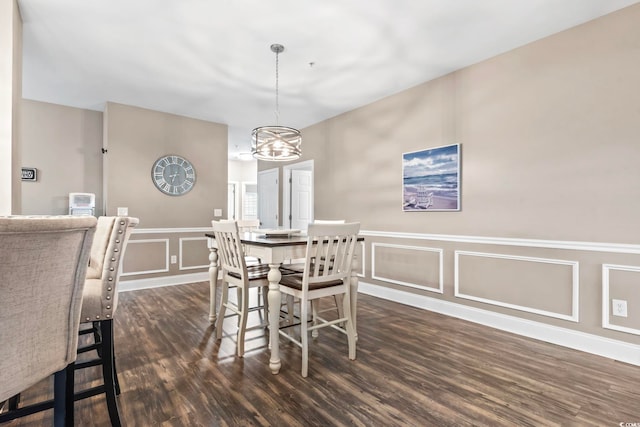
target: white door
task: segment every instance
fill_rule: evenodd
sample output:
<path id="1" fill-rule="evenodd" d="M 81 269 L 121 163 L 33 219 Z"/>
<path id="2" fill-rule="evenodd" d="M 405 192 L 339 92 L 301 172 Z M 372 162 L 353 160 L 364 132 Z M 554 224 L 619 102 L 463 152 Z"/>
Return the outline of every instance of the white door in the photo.
<path id="1" fill-rule="evenodd" d="M 278 210 L 279 202 L 278 195 L 279 191 L 278 176 L 279 169 L 272 169 L 258 172 L 258 217 L 260 220 L 261 228 L 278 228 Z"/>
<path id="2" fill-rule="evenodd" d="M 306 170 L 291 170 L 291 228 L 306 230 L 308 225 L 312 221 L 313 205 L 313 172 Z"/>

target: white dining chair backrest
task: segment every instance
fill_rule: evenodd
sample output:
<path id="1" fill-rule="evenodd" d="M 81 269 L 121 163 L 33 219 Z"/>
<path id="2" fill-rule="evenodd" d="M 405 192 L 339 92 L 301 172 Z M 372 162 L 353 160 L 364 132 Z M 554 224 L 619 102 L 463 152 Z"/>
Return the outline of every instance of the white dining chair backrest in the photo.
<path id="1" fill-rule="evenodd" d="M 308 237 L 303 279 L 303 291 L 308 288 L 309 284 L 335 280 L 348 280 L 351 273 L 351 266 L 360 225 L 359 223 L 326 224 L 318 224 L 314 223 L 309 225 L 307 232 Z M 333 260 L 329 265 L 315 260 Z"/>
<path id="2" fill-rule="evenodd" d="M 260 226 L 260 220 L 258 219 L 243 219 L 241 220 L 237 220 L 236 222 L 238 227 L 238 231 L 242 233 L 244 232 L 248 232 L 253 231 L 259 228 Z"/>
<path id="3" fill-rule="evenodd" d="M 236 221 L 212 221 L 213 232 L 215 237 L 222 270 L 224 274 L 232 273 L 246 282 L 246 266 L 242 246 L 240 239 L 238 227 Z"/>
<path id="4" fill-rule="evenodd" d="M 342 224 L 346 222 L 346 220 L 314 220 L 313 223 L 316 224 Z"/>

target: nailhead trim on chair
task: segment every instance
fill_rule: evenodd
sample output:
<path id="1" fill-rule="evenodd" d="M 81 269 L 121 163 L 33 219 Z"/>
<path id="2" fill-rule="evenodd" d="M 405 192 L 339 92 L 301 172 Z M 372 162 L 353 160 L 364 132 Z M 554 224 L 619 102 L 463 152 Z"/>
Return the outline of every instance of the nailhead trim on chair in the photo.
<path id="1" fill-rule="evenodd" d="M 116 256 L 111 256 L 111 261 L 112 265 L 109 267 L 109 271 L 115 272 L 116 270 L 113 264 L 116 264 L 120 255 L 120 248 L 122 245 L 122 241 L 119 237 L 114 240 L 114 242 L 117 246 L 113 248 L 113 252 Z M 113 226 L 119 226 L 118 230 L 118 234 L 123 234 L 125 230 L 122 227 L 126 225 L 126 221 L 121 221 Z M 113 287 L 111 285 L 107 289 L 107 293 L 104 297 L 106 301 L 111 301 Z M 112 310 L 111 304 L 106 304 L 106 310 Z M 116 279 L 112 276 L 109 276 L 108 281 L 112 282 Z M 105 318 L 110 319 L 112 314 L 105 314 Z M 96 320 L 100 320 L 100 316 L 96 315 Z M 87 317 L 87 322 L 91 322 L 91 318 Z"/>
<path id="2" fill-rule="evenodd" d="M 119 256 L 120 256 L 120 249 L 123 241 L 119 237 L 114 240 L 114 242 L 117 246 L 113 249 L 113 253 L 117 256 L 112 256 L 110 260 L 112 264 L 109 268 L 109 272 L 115 272 L 114 264 L 116 264 Z M 119 226 L 117 233 L 121 236 L 125 231 L 123 227 L 126 226 L 126 221 L 120 220 L 117 225 L 113 226 Z M 107 287 L 107 292 L 104 296 L 106 301 L 111 301 L 112 298 L 113 286 Z M 109 282 L 114 282 L 115 279 L 114 276 L 109 276 L 108 279 Z M 105 308 L 107 310 L 112 310 L 112 304 L 107 304 Z M 105 313 L 105 318 L 111 318 L 111 313 Z M 99 320 L 101 316 L 96 315 L 95 319 Z M 88 318 L 85 320 L 89 321 L 92 319 Z"/>

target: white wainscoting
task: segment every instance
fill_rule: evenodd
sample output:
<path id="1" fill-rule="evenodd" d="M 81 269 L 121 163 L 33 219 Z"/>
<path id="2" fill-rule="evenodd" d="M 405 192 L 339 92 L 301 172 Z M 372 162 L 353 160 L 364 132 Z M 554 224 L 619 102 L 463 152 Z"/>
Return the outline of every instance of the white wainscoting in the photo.
<path id="1" fill-rule="evenodd" d="M 454 296 L 461 298 L 518 310 L 555 318 L 577 322 L 579 321 L 579 263 L 574 261 L 510 255 L 491 253 L 485 253 L 465 251 L 455 251 L 454 284 Z M 508 260 L 513 260 L 547 264 L 564 265 L 568 266 L 572 268 L 572 281 L 571 285 L 572 299 L 572 304 L 571 315 L 547 311 L 525 306 L 512 304 L 497 300 L 480 297 L 460 292 L 460 271 L 461 257 L 465 256 L 489 258 Z"/>
<path id="2" fill-rule="evenodd" d="M 204 236 L 202 237 L 185 237 L 179 239 L 179 270 L 192 270 L 196 269 L 209 268 L 209 264 L 200 265 L 192 266 L 183 266 L 183 242 L 188 241 L 202 241 L 206 242 L 208 238 Z M 209 251 L 207 250 L 205 242 L 205 250 Z"/>
<path id="3" fill-rule="evenodd" d="M 134 245 L 143 244 L 156 243 L 160 242 L 165 244 L 165 254 L 164 267 L 159 269 L 123 272 L 119 275 L 122 277 L 146 274 L 168 272 L 169 270 L 170 255 L 169 254 L 169 239 L 143 239 L 135 240 L 129 239 L 127 246 L 129 248 Z M 126 252 L 125 255 L 126 258 Z"/>
<path id="4" fill-rule="evenodd" d="M 640 273 L 640 266 L 632 266 L 608 264 L 603 264 L 602 269 L 602 280 L 603 284 L 602 289 L 602 327 L 605 328 L 619 331 L 637 335 L 640 335 L 640 330 L 632 328 L 616 325 L 610 323 L 611 310 L 610 299 L 610 271 L 612 270 L 627 271 Z"/>
<path id="5" fill-rule="evenodd" d="M 404 304 L 429 310 L 559 345 L 595 354 L 640 366 L 640 345 L 625 342 L 494 312 L 480 309 L 440 299 L 436 296 L 430 297 L 368 283 L 360 279 L 360 292 Z M 522 247 L 559 249 L 617 254 L 640 254 L 640 245 L 573 241 L 562 241 L 473 236 L 374 231 L 361 230 L 360 234 L 364 236 L 401 239 L 454 242 L 477 244 Z M 205 281 L 209 281 L 208 272 L 197 273 L 120 282 L 119 290 L 124 291 Z M 602 292 L 604 301 L 608 300 L 608 272 L 614 269 L 628 269 L 640 272 L 640 267 L 621 266 L 610 262 L 603 262 Z M 179 229 L 134 229 L 134 234 L 211 232 L 211 228 L 181 228 Z M 603 302 L 603 325 L 608 322 L 608 303 Z M 366 256 L 363 248 L 362 271 L 357 275 L 365 279 Z M 640 330 L 616 327 L 618 331 L 638 335 Z M 575 299 L 579 298 L 578 292 L 573 290 L 574 308 L 572 315 L 578 315 Z M 375 267 L 372 262 L 372 278 L 375 274 Z M 376 259 L 372 250 L 371 259 Z M 169 257 L 167 252 L 167 267 Z M 128 274 L 142 274 L 141 272 Z"/>
<path id="6" fill-rule="evenodd" d="M 359 286 L 359 292 L 376 297 L 458 318 L 509 332 L 566 347 L 640 366 L 640 345 L 633 344 L 533 321 L 451 302 L 440 299 L 389 288 L 360 281 Z"/>
<path id="7" fill-rule="evenodd" d="M 400 285 L 442 294 L 444 289 L 443 270 L 443 250 L 439 248 L 435 248 L 383 243 L 372 243 L 372 259 L 371 263 L 372 267 L 372 278 L 377 280 Z M 394 279 L 377 274 L 375 258 L 376 248 L 381 248 L 383 247 L 418 251 L 433 252 L 438 254 L 438 262 L 439 274 L 438 287 L 436 288 Z"/>

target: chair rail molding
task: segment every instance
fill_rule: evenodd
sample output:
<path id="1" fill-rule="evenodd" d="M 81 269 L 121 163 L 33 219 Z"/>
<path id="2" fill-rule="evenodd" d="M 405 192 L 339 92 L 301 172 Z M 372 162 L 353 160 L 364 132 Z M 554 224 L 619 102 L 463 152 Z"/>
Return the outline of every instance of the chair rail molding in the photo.
<path id="1" fill-rule="evenodd" d="M 409 239 L 428 240 L 467 243 L 474 243 L 488 245 L 501 245 L 556 249 L 618 253 L 636 254 L 640 254 L 640 245 L 634 244 L 606 243 L 596 242 L 531 239 L 477 236 L 459 235 L 433 234 L 363 230 L 359 234 L 365 236 Z"/>
<path id="2" fill-rule="evenodd" d="M 149 228 L 135 229 L 132 234 L 156 234 L 179 233 L 212 233 L 212 227 L 187 227 L 185 228 Z"/>

